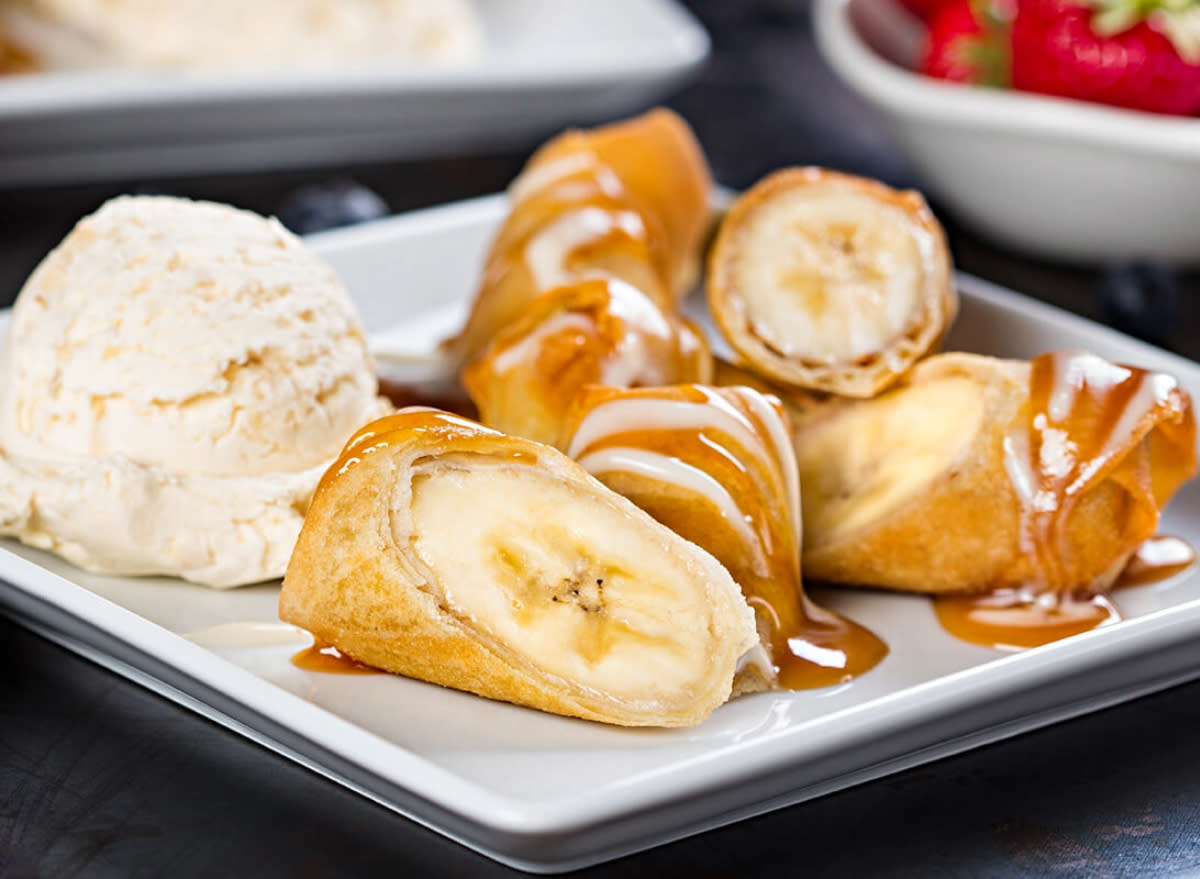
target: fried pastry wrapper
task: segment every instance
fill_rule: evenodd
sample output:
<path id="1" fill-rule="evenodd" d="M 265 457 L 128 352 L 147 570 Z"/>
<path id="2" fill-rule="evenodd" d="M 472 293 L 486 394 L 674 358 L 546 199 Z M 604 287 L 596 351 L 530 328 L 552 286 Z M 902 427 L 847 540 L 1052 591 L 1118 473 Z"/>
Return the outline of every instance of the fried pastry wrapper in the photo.
<path id="1" fill-rule="evenodd" d="M 622 725 L 680 726 L 698 723 L 729 696 L 738 659 L 755 644 L 753 616 L 730 577 L 716 561 L 602 485 L 554 448 L 508 436 L 438 410 L 414 407 L 366 426 L 347 446 L 318 489 L 287 572 L 280 598 L 280 618 L 310 630 L 316 639 L 367 665 L 480 695 L 561 714 Z"/>
<path id="2" fill-rule="evenodd" d="M 708 381 L 712 370 L 712 359 L 702 334 L 690 321 L 665 311 L 639 291 L 622 281 L 595 279 L 552 290 L 537 297 L 517 320 L 499 333 L 482 354 L 466 366 L 461 377 L 485 424 L 508 433 L 551 444 L 557 442 L 569 403 L 580 389 L 590 384 L 632 387 Z"/>
<path id="3" fill-rule="evenodd" d="M 540 148 L 510 187 L 511 212 L 492 241 L 477 294 L 463 331 L 446 346 L 453 363 L 460 366 L 477 356 L 497 333 L 518 318 L 536 296 L 553 288 L 588 278 L 614 278 L 628 283 L 669 312 L 696 279 L 700 243 L 709 224 L 711 180 L 701 151 L 685 121 L 667 110 L 656 110 L 627 121 L 587 131 L 569 130 Z"/>
<path id="4" fill-rule="evenodd" d="M 1115 365 L 1088 354 L 1059 351 L 1027 362 L 964 354 L 943 354 L 921 362 L 897 387 L 870 401 L 835 400 L 808 411 L 793 423 L 804 510 L 803 570 L 809 579 L 928 593 L 972 593 L 1008 589 L 1063 592 L 1104 590 L 1140 544 L 1155 534 L 1161 510 L 1182 484 L 1196 473 L 1196 424 L 1190 396 L 1169 376 Z"/>
<path id="5" fill-rule="evenodd" d="M 593 386 L 581 391 L 568 414 L 562 446 L 588 471 L 682 536 L 711 552 L 730 572 L 757 615 L 759 635 L 768 661 L 746 665 L 736 687 L 743 692 L 775 685 L 798 689 L 839 683 L 875 665 L 887 649 L 868 631 L 813 604 L 803 593 L 799 563 L 800 503 L 798 479 L 786 421 L 780 401 L 748 387 L 715 388 L 695 384 L 630 390 Z M 814 663 L 811 657 L 840 655 L 840 663 Z M 798 642 L 813 649 L 795 652 Z"/>
<path id="6" fill-rule="evenodd" d="M 740 365 L 779 385 L 860 398 L 872 396 L 900 379 L 918 360 L 937 349 L 957 313 L 957 300 L 944 232 L 919 193 L 896 191 L 876 181 L 817 168 L 790 168 L 769 175 L 737 199 L 723 218 L 710 253 L 707 292 L 710 309 L 720 330 L 742 360 Z"/>

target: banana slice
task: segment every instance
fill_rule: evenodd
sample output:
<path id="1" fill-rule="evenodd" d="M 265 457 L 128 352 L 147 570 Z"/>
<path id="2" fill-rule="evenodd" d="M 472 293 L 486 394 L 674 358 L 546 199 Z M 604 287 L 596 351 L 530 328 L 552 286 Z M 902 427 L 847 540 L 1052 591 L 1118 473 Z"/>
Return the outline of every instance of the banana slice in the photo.
<path id="1" fill-rule="evenodd" d="M 729 697 L 740 658 L 757 644 L 753 615 L 727 572 L 707 553 L 672 533 L 551 448 L 503 434 L 434 409 L 411 408 L 367 426 L 354 438 L 318 488 L 279 597 L 281 619 L 304 627 L 354 659 L 385 670 L 543 710 L 621 725 L 683 726 L 698 723 Z"/>
<path id="2" fill-rule="evenodd" d="M 931 593 L 957 593 L 1032 587 L 1045 592 L 1105 588 L 1132 551 L 1156 530 L 1159 512 L 1179 486 L 1195 472 L 1195 422 L 1189 398 L 1170 377 L 1113 365 L 1092 356 L 1069 353 L 1044 355 L 1032 363 L 961 354 L 938 355 L 921 363 L 895 388 L 870 401 L 838 400 L 811 410 L 794 424 L 793 436 L 801 482 L 804 529 L 803 570 L 809 579 Z"/>
<path id="3" fill-rule="evenodd" d="M 941 228 L 918 192 L 898 192 L 878 182 L 820 169 L 786 169 L 768 176 L 734 203 L 720 227 L 711 254 L 707 287 L 710 309 L 724 336 L 750 366 L 770 379 L 790 385 L 855 397 L 870 397 L 890 385 L 938 345 L 956 314 L 957 300 L 951 277 L 951 264 Z"/>

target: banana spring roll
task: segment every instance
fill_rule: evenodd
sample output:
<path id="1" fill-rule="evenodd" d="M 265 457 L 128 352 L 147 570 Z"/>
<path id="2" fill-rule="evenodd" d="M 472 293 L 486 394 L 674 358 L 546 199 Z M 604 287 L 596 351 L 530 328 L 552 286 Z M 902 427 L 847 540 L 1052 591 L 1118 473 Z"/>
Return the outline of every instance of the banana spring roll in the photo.
<path id="1" fill-rule="evenodd" d="M 532 158 L 510 188 L 511 212 L 490 247 L 480 287 L 464 330 L 447 345 L 453 363 L 460 367 L 483 351 L 493 336 L 520 316 L 539 293 L 589 278 L 616 278 L 636 288 L 666 311 L 671 311 L 696 278 L 700 242 L 708 226 L 711 179 L 701 151 L 686 123 L 668 110 L 656 110 L 634 119 L 589 131 L 569 131 L 548 142 Z"/>
<path id="2" fill-rule="evenodd" d="M 729 697 L 739 660 L 757 644 L 753 615 L 730 576 L 716 560 L 610 490 L 553 448 L 491 430 L 461 417 L 418 406 L 374 422 L 354 436 L 319 485 L 280 594 L 280 618 L 310 630 L 316 639 L 367 665 L 488 697 L 570 716 L 629 726 L 695 725 Z"/>
<path id="3" fill-rule="evenodd" d="M 742 691 L 772 686 L 799 689 L 842 683 L 872 668 L 887 654 L 887 647 L 869 631 L 814 604 L 803 593 L 799 557 L 801 515 L 798 476 L 780 401 L 747 387 L 715 388 L 689 385 L 632 390 L 597 387 L 583 389 L 568 416 L 563 447 L 587 470 L 679 534 L 708 550 L 728 569 L 755 611 L 766 660 L 744 668 L 738 686 Z"/>
<path id="4" fill-rule="evenodd" d="M 920 359 L 937 348 L 958 311 L 950 258 L 941 228 L 918 192 L 898 192 L 876 181 L 815 168 L 793 168 L 770 174 L 735 201 L 722 222 L 711 251 L 707 288 L 710 311 L 724 336 L 752 370 L 780 384 L 854 397 L 870 397 L 899 380 Z"/>
<path id="5" fill-rule="evenodd" d="M 1196 472 L 1196 423 L 1190 397 L 1170 376 L 1115 364 L 1081 352 L 1053 352 L 1029 362 L 949 353 L 925 360 L 894 389 L 871 401 L 840 401 L 797 422 L 794 438 L 804 503 L 804 567 L 807 577 L 836 582 L 940 594 L 1019 590 L 1028 596 L 1104 591 L 1135 550 L 1157 530 L 1160 512 L 1178 488 Z"/>

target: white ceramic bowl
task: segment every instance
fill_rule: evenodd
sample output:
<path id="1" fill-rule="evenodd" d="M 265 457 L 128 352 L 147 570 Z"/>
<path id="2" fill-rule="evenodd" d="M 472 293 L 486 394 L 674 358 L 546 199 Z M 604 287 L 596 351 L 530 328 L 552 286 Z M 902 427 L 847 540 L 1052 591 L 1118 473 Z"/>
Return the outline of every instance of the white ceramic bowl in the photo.
<path id="1" fill-rule="evenodd" d="M 963 220 L 1002 244 L 1044 257 L 1080 262 L 1105 262 L 1142 257 L 1200 266 L 1200 119 L 1159 116 L 1034 95 L 941 82 L 911 72 L 920 45 L 922 25 L 890 0 L 816 0 L 814 11 L 818 46 L 836 73 L 889 120 L 896 139 L 934 197 Z"/>

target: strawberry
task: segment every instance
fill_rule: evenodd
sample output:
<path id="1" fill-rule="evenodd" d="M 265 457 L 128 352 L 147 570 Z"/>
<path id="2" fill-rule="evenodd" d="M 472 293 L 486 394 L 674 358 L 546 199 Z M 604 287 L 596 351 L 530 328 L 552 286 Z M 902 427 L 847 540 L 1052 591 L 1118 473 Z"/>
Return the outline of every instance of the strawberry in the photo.
<path id="1" fill-rule="evenodd" d="M 1200 112 L 1200 0 L 1020 0 L 1012 29 L 1012 84 L 1017 89 L 1158 113 L 1188 115 Z"/>
<path id="2" fill-rule="evenodd" d="M 930 21 L 941 11 L 948 6 L 954 5 L 954 0 L 900 0 L 901 5 L 914 15 L 926 22 Z"/>
<path id="3" fill-rule="evenodd" d="M 973 2 L 969 0 L 952 0 L 929 21 L 918 67 L 920 72 L 933 77 L 951 81 L 997 86 L 1006 85 L 1008 80 L 1008 44 L 1007 21 L 1003 6 L 995 2 Z"/>

